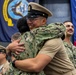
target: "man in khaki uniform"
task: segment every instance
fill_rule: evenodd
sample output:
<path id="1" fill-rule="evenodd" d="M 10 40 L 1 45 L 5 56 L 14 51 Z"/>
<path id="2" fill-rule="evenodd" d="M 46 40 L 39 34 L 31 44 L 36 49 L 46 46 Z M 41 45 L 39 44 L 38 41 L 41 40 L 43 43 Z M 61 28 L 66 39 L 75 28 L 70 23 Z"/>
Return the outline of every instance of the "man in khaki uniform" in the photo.
<path id="1" fill-rule="evenodd" d="M 30 59 L 28 58 L 28 59 L 24 59 L 24 60 L 14 60 L 13 65 L 19 69 L 20 69 L 27 72 L 31 72 L 32 73 L 32 72 L 39 72 L 42 71 L 44 69 L 44 71 L 46 75 L 76 75 L 76 71 L 71 61 L 69 60 L 68 55 L 66 54 L 66 50 L 61 39 L 62 41 L 60 36 L 52 39 L 50 39 L 50 38 L 46 39 L 46 41 L 44 42 L 44 44 L 42 44 L 42 46 L 37 46 L 37 49 L 39 49 L 39 51 L 38 54 L 36 55 L 36 57 L 33 58 L 30 58 Z M 33 31 L 33 29 L 38 28 L 38 27 L 46 26 L 46 21 L 48 16 L 51 16 L 52 15 L 50 11 L 44 7 L 36 3 L 32 2 L 29 3 L 29 10 L 28 10 L 29 12 L 27 16 L 27 22 L 32 32 Z M 20 49 L 22 48 L 22 51 L 23 51 L 23 48 L 21 47 L 19 48 L 19 45 L 21 45 L 21 44 L 17 44 L 17 47 L 16 47 L 16 44 L 18 41 L 15 41 L 14 43 L 11 43 L 10 45 L 8 45 L 7 50 L 9 50 L 9 51 L 12 50 L 12 51 L 16 51 L 17 52 L 19 50 L 19 53 L 21 50 L 19 50 Z M 35 44 L 39 43 L 39 41 L 41 41 L 43 38 L 45 39 L 44 37 L 41 37 L 41 38 L 37 35 L 38 38 L 35 40 L 36 42 Z M 46 32 L 44 31 L 44 34 L 46 36 Z M 54 24 L 54 26 L 58 24 Z M 15 47 L 13 47 L 15 43 Z M 63 27 L 64 30 L 66 29 Z M 63 24 L 60 24 L 60 25 L 63 25 Z M 62 31 L 60 30 L 60 32 Z M 17 49 L 18 46 L 18 49 Z M 39 40 L 37 41 L 37 40 Z M 16 47 L 16 49 L 15 48 Z M 45 28 L 46 29 L 46 28 Z M 43 30 L 44 30 L 44 29 Z M 64 33 L 64 32 L 63 33 Z"/>

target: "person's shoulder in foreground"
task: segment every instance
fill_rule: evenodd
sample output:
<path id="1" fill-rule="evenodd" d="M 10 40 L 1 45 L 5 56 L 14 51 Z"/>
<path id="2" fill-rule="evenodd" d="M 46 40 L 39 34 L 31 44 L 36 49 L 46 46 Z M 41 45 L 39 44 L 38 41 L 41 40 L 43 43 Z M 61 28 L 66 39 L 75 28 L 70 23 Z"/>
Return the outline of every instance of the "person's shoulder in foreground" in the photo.
<path id="1" fill-rule="evenodd" d="M 6 58 L 7 56 L 5 47 L 0 45 L 0 74 L 3 75 L 7 72 L 6 71 L 10 70 L 9 69 L 9 63 L 7 59 Z"/>

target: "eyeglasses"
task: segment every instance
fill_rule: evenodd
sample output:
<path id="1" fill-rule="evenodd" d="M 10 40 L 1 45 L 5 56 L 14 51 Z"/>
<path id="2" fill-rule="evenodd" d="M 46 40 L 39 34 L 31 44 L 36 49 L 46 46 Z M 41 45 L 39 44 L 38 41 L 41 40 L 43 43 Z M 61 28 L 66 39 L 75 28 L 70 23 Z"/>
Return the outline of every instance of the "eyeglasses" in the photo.
<path id="1" fill-rule="evenodd" d="M 28 18 L 27 16 L 26 20 L 28 21 L 28 20 L 32 22 L 33 21 L 35 21 L 39 19 L 40 18 Z"/>
<path id="2" fill-rule="evenodd" d="M 37 17 L 33 18 L 35 17 L 26 17 L 27 22 L 28 20 L 32 22 L 43 18 L 44 17 L 38 16 Z"/>
<path id="3" fill-rule="evenodd" d="M 0 49 L 0 53 L 6 53 L 6 50 L 4 49 Z"/>

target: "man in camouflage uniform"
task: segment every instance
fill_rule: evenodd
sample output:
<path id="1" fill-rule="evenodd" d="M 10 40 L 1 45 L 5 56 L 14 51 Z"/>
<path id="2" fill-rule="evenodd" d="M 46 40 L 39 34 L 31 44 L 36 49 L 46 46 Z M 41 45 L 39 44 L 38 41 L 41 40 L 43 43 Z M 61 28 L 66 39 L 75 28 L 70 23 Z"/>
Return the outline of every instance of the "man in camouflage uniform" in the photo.
<path id="1" fill-rule="evenodd" d="M 32 58 L 37 54 L 36 51 L 33 51 L 34 50 L 34 47 L 32 42 L 34 41 L 34 38 L 33 35 L 32 35 L 33 33 L 30 32 L 27 32 L 30 31 L 28 24 L 27 24 L 26 18 L 24 17 L 19 19 L 19 20 L 17 21 L 17 28 L 18 28 L 19 32 L 18 32 L 13 35 L 12 35 L 11 40 L 13 42 L 18 39 L 21 38 L 20 44 L 21 42 L 24 42 L 24 46 L 25 46 L 25 48 L 28 49 L 26 51 L 22 52 L 20 55 L 15 54 L 14 52 L 11 52 L 11 59 L 14 56 L 17 60 L 23 60 L 23 59 Z M 10 62 L 10 69 L 9 69 L 10 70 L 5 73 L 5 75 L 45 75 L 43 71 L 39 73 L 29 73 L 29 72 L 24 72 L 24 71 L 22 71 L 12 66 L 12 63 Z M 35 32 L 36 32 L 36 29 Z M 34 54 L 36 54 L 34 55 Z M 58 30 L 59 31 L 59 30 Z M 20 32 L 20 33 L 19 33 Z M 29 38 L 29 39 L 28 38 Z M 28 39 L 28 40 L 27 40 Z"/>
<path id="2" fill-rule="evenodd" d="M 52 15 L 49 10 L 48 10 L 42 6 L 36 3 L 32 2 L 30 2 L 29 5 L 29 12 L 27 16 L 27 22 L 31 30 L 30 33 L 32 34 L 31 37 L 32 35 L 34 39 L 30 42 L 32 44 L 27 48 L 30 48 L 30 52 L 31 50 L 34 52 L 32 52 L 34 56 L 33 58 L 30 58 L 22 60 L 14 60 L 13 62 L 13 66 L 21 70 L 22 71 L 28 72 L 29 73 L 30 71 L 30 75 L 32 75 L 32 73 L 36 73 L 36 75 L 44 69 L 44 71 L 45 75 L 76 75 L 76 71 L 72 63 L 69 59 L 66 53 L 66 50 L 61 39 L 61 36 L 64 34 L 65 28 L 63 25 L 63 24 L 56 23 L 52 24 L 48 24 L 50 25 L 46 26 L 46 21 L 47 17 Z M 12 48 L 15 43 L 17 43 L 17 42 L 16 40 L 13 44 L 11 43 L 7 48 L 7 50 L 17 51 L 21 51 L 19 50 L 14 48 L 14 49 Z M 30 38 L 26 38 L 26 36 L 24 36 L 26 39 L 26 41 L 31 40 Z M 28 51 L 26 46 L 25 45 L 26 51 L 24 52 Z M 20 45 L 22 44 L 18 44 L 18 46 Z M 29 56 L 28 53 L 27 55 Z M 37 54 L 34 54 L 35 53 Z"/>
<path id="3" fill-rule="evenodd" d="M 65 21 L 64 24 L 64 25 L 66 28 L 65 37 L 64 41 L 63 41 L 66 48 L 66 51 L 70 59 L 74 65 L 76 69 L 76 47 L 72 44 L 71 39 L 72 36 L 74 32 L 74 28 L 73 24 L 69 21 Z"/>
<path id="4" fill-rule="evenodd" d="M 5 72 L 8 71 L 9 67 L 9 63 L 6 58 L 6 51 L 5 47 L 4 47 L 0 45 L 0 75 L 4 75 Z"/>

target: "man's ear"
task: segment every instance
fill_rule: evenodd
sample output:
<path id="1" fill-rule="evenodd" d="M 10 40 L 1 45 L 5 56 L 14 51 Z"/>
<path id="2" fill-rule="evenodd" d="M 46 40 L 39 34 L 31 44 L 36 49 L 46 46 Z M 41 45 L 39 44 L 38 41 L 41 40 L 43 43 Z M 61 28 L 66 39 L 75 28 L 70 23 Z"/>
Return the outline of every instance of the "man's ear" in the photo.
<path id="1" fill-rule="evenodd" d="M 45 17 L 44 19 L 43 17 L 42 22 L 43 25 L 46 24 L 47 19 Z"/>

